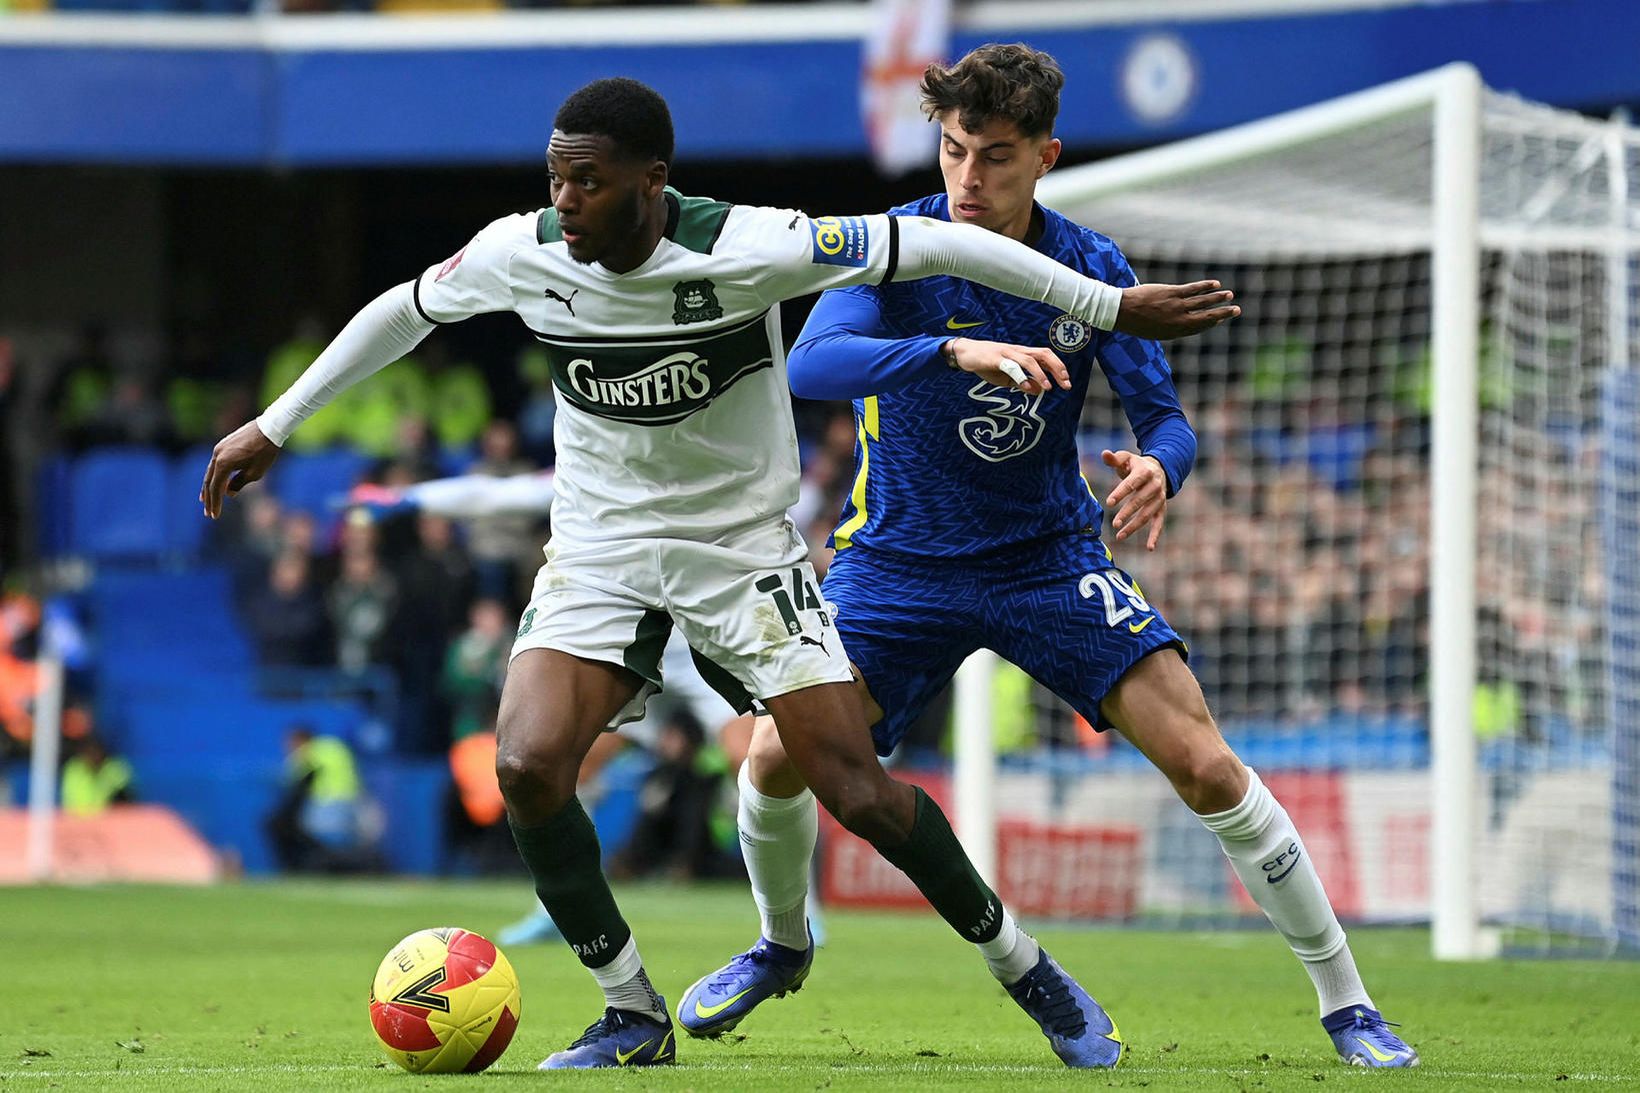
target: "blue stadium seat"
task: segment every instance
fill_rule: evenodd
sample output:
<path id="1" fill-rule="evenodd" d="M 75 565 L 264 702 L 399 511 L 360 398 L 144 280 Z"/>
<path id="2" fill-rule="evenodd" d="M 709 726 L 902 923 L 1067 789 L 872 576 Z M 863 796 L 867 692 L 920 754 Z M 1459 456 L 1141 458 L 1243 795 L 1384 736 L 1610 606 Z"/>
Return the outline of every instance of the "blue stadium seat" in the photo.
<path id="1" fill-rule="evenodd" d="M 204 515 L 198 494 L 211 453 L 211 446 L 197 446 L 173 458 L 169 465 L 166 502 L 166 545 L 168 552 L 190 558 L 197 555 L 209 526 L 209 519 Z"/>
<path id="2" fill-rule="evenodd" d="M 467 474 L 471 468 L 480 458 L 480 454 L 475 445 L 464 447 L 447 447 L 440 449 L 438 456 L 438 465 L 441 472 L 448 476 L 457 476 Z"/>
<path id="3" fill-rule="evenodd" d="M 282 455 L 267 476 L 267 486 L 287 509 L 307 512 L 327 526 L 335 520 L 339 511 L 332 506 L 334 499 L 351 488 L 371 463 L 368 457 L 349 449 L 339 448 L 307 453 L 289 452 Z"/>
<path id="4" fill-rule="evenodd" d="M 55 558 L 69 551 L 71 546 L 71 499 L 70 494 L 72 462 L 67 455 L 54 455 L 42 460 L 35 477 L 37 547 L 42 558 Z"/>
<path id="5" fill-rule="evenodd" d="M 123 447 L 94 450 L 78 458 L 71 469 L 70 496 L 70 552 L 98 560 L 152 558 L 164 552 L 166 537 L 166 498 L 168 467 L 165 458 L 155 450 Z"/>

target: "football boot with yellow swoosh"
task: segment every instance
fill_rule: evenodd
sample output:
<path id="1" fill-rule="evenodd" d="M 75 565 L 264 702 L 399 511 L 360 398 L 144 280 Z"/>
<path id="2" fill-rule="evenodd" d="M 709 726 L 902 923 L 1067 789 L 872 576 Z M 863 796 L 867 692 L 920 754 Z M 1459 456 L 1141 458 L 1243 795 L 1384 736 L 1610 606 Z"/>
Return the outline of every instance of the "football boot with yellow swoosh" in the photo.
<path id="1" fill-rule="evenodd" d="M 1122 1037 L 1114 1022 L 1103 1009 L 1046 951 L 1042 949 L 1036 964 L 1019 980 L 1005 988 L 1008 994 L 1036 1021 L 1055 1053 L 1067 1066 L 1075 1068 L 1107 1068 L 1117 1066 L 1124 1049 Z"/>
<path id="2" fill-rule="evenodd" d="M 1391 1030 L 1394 1024 L 1385 1020 L 1377 1010 L 1362 1006 L 1353 1006 L 1332 1013 L 1322 1019 L 1323 1026 L 1329 1034 L 1341 1058 L 1350 1065 L 1374 1068 L 1404 1068 L 1418 1066 L 1419 1057 L 1416 1051 Z"/>
<path id="3" fill-rule="evenodd" d="M 682 997 L 677 1014 L 678 1021 L 691 1036 L 707 1038 L 717 1037 L 733 1029 L 758 1005 L 769 998 L 779 998 L 799 990 L 810 972 L 815 948 L 812 939 L 804 951 L 779 945 L 762 938 L 749 950 L 732 958 L 728 964 L 694 983 Z"/>
<path id="4" fill-rule="evenodd" d="M 670 1064 L 676 1062 L 676 1046 L 673 1026 L 671 1020 L 657 1020 L 647 1015 L 610 1007 L 568 1048 L 554 1053 L 537 1066 L 540 1070 L 643 1066 Z"/>

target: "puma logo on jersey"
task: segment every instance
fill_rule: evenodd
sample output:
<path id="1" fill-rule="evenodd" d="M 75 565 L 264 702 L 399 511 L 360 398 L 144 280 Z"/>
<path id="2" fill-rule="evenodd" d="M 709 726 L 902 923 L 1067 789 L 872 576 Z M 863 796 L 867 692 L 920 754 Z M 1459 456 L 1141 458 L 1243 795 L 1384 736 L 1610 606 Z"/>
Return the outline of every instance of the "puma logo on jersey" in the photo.
<path id="1" fill-rule="evenodd" d="M 823 638 L 819 639 L 812 638 L 805 635 L 800 635 L 799 640 L 800 644 L 816 646 L 822 649 L 822 651 L 826 651 Z"/>
<path id="2" fill-rule="evenodd" d="M 544 296 L 549 299 L 562 303 L 568 310 L 572 318 L 575 314 L 572 302 L 574 296 L 578 293 L 579 289 L 573 290 L 567 298 L 551 288 L 544 289 Z"/>

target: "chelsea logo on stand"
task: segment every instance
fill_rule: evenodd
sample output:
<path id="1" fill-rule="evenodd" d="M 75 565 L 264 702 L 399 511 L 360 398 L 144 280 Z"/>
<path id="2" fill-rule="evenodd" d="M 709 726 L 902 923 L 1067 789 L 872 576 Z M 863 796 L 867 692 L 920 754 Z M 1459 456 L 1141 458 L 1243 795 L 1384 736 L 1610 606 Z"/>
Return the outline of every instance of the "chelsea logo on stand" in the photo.
<path id="1" fill-rule="evenodd" d="M 1083 320 L 1073 315 L 1067 313 L 1061 315 L 1050 324 L 1048 335 L 1050 345 L 1056 350 L 1062 352 L 1073 352 L 1083 349 L 1091 339 L 1091 326 Z"/>

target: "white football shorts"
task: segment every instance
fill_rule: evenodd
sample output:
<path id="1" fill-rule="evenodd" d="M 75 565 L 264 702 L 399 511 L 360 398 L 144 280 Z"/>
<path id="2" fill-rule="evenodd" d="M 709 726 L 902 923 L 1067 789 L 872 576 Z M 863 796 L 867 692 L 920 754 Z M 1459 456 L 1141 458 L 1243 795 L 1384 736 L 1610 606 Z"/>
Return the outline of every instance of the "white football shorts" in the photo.
<path id="1" fill-rule="evenodd" d="M 587 544 L 550 540 L 512 650 L 514 658 L 525 649 L 544 648 L 627 667 L 643 682 L 635 698 L 616 715 L 610 728 L 642 717 L 649 697 L 663 688 L 662 656 L 674 623 L 687 643 L 702 677 L 735 711 L 746 712 L 758 701 L 824 683 L 851 681 L 850 666 L 809 560 L 806 544 L 788 519 L 730 533 L 716 542 L 657 538 Z"/>

